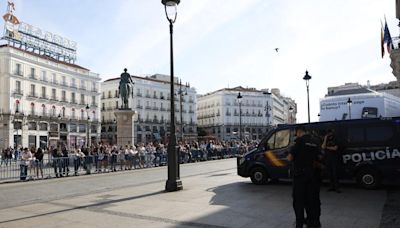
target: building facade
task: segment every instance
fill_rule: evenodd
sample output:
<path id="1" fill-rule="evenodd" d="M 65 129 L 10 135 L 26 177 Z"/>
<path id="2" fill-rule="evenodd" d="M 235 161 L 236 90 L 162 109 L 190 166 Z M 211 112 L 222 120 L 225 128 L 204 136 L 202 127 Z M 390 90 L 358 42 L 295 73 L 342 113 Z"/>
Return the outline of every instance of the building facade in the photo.
<path id="1" fill-rule="evenodd" d="M 135 143 L 144 142 L 144 143 L 156 141 L 167 142 L 170 130 L 170 77 L 165 75 L 156 74 L 156 75 L 142 77 L 138 76 L 131 76 L 135 84 L 134 94 L 129 106 L 136 112 L 134 126 L 135 124 L 134 135 Z M 175 100 L 176 134 L 178 140 L 191 140 L 196 138 L 197 134 L 196 99 L 196 90 L 188 84 L 183 85 L 175 77 Z M 102 83 L 101 99 L 102 141 L 109 144 L 115 144 L 117 138 L 116 131 L 117 133 L 114 111 L 122 106 L 120 101 L 118 88 L 120 78 L 108 79 Z"/>
<path id="2" fill-rule="evenodd" d="M 22 49 L 9 45 L 1 45 L 0 50 L 0 137 L 0 147 L 14 146 L 32 147 L 42 147 L 55 146 L 61 144 L 71 148 L 78 147 L 97 142 L 100 138 L 100 109 L 99 105 L 100 99 L 100 78 L 98 74 L 93 73 L 89 70 L 75 64 L 57 60 L 51 57 Z"/>
<path id="3" fill-rule="evenodd" d="M 281 96 L 279 89 L 272 89 L 270 93 L 268 90 L 258 90 L 251 88 L 235 87 L 237 88 L 225 88 L 199 96 L 197 108 L 198 125 L 205 131 L 207 135 L 217 138 L 220 140 L 249 139 L 255 140 L 260 139 L 270 126 L 287 123 L 296 123 L 297 106 L 294 100 Z M 238 99 L 239 92 L 242 98 Z"/>
<path id="4" fill-rule="evenodd" d="M 324 98 L 320 99 L 320 121 L 340 120 L 383 117 L 391 117 L 400 116 L 400 97 L 397 82 L 391 82 L 387 84 L 371 85 L 362 86 L 357 83 L 347 83 L 344 85 L 328 88 L 328 93 Z"/>

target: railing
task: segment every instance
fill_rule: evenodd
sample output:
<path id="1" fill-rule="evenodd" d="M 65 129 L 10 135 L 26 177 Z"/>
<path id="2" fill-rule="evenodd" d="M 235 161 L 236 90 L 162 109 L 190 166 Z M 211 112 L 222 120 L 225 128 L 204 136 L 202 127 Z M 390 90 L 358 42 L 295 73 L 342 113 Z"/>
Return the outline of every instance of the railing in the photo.
<path id="1" fill-rule="evenodd" d="M 65 157 L 53 157 L 49 154 L 45 153 L 43 161 L 36 160 L 22 161 L 19 154 L 16 158 L 10 158 L 2 159 L 0 165 L 0 182 L 21 181 L 25 181 L 37 179 L 45 179 L 87 174 L 93 174 L 147 168 L 162 166 L 168 164 L 166 151 L 158 152 L 155 153 L 147 151 L 143 154 L 125 154 L 121 151 L 120 153 L 110 154 L 107 156 L 102 155 L 78 156 L 71 154 Z M 251 148 L 240 147 L 222 147 L 207 150 L 205 149 L 192 149 L 178 152 L 178 159 L 181 164 L 195 162 L 236 157 L 246 152 Z"/>

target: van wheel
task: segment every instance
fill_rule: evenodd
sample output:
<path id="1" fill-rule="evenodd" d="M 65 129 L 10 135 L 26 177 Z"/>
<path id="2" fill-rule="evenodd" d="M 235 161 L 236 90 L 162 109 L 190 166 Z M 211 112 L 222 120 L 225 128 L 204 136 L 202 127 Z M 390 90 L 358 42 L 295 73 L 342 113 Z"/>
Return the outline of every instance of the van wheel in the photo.
<path id="1" fill-rule="evenodd" d="M 265 169 L 261 167 L 257 167 L 253 169 L 252 169 L 250 178 L 251 178 L 252 183 L 256 184 L 257 185 L 262 185 L 267 183 L 268 181 L 268 177 L 267 173 Z"/>
<path id="2" fill-rule="evenodd" d="M 363 168 L 358 172 L 356 176 L 358 184 L 362 187 L 366 189 L 374 189 L 378 188 L 381 182 L 381 177 L 378 171 L 374 169 L 370 168 Z"/>

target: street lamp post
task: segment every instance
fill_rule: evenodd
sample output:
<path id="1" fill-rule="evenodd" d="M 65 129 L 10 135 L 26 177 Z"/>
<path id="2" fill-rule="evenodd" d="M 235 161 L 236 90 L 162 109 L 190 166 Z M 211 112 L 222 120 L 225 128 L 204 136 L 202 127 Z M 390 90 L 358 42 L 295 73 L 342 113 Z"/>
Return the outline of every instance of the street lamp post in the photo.
<path id="1" fill-rule="evenodd" d="M 87 117 L 87 132 L 86 130 L 87 135 L 86 146 L 88 149 L 90 145 L 89 141 L 91 140 L 89 140 L 90 134 L 90 125 L 89 127 L 90 122 L 89 109 L 90 109 L 88 103 L 86 107 Z"/>
<path id="2" fill-rule="evenodd" d="M 170 108 L 171 112 L 170 117 L 170 137 L 167 150 L 168 154 L 168 180 L 166 181 L 166 185 L 165 190 L 169 192 L 174 191 L 182 190 L 183 188 L 179 173 L 179 165 L 177 159 L 176 141 L 175 122 L 175 116 L 174 93 L 174 74 L 173 51 L 173 24 L 176 20 L 177 14 L 177 6 L 180 2 L 180 0 L 163 0 L 161 1 L 164 6 L 166 16 L 169 23 L 170 33 L 170 69 L 171 73 L 170 78 L 171 78 L 170 87 Z"/>
<path id="3" fill-rule="evenodd" d="M 349 115 L 349 119 L 351 119 L 351 110 L 352 102 L 351 98 L 348 98 L 347 103 L 349 111 L 348 113 Z"/>
<path id="4" fill-rule="evenodd" d="M 180 133 L 181 139 L 182 143 L 184 138 L 183 119 L 183 105 L 182 100 L 183 102 L 183 96 L 186 95 L 187 95 L 187 89 L 182 89 L 182 83 L 180 79 L 179 84 L 179 91 L 178 89 L 177 94 L 179 94 L 180 102 L 180 129 L 181 135 Z M 187 87 L 187 84 L 186 85 Z"/>
<path id="5" fill-rule="evenodd" d="M 239 137 L 241 141 L 242 139 L 242 112 L 241 107 L 242 97 L 240 92 L 239 91 L 237 98 L 239 105 Z"/>
<path id="6" fill-rule="evenodd" d="M 308 112 L 308 121 L 310 124 L 310 110 L 309 95 L 309 81 L 311 78 L 310 74 L 309 76 L 307 69 L 306 72 L 306 73 L 304 77 L 303 78 L 306 82 L 307 92 L 307 96 Z"/>

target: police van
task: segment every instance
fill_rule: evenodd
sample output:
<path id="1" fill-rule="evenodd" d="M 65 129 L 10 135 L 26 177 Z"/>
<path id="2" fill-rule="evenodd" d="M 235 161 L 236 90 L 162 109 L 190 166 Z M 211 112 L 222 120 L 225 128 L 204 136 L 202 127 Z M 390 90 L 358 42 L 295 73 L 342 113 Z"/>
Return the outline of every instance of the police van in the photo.
<path id="1" fill-rule="evenodd" d="M 287 158 L 291 147 L 294 143 L 296 126 L 303 125 L 308 133 L 321 145 L 324 137 L 329 130 L 333 130 L 338 144 L 341 160 L 339 169 L 340 179 L 355 179 L 360 186 L 369 189 L 373 189 L 378 187 L 383 181 L 389 183 L 398 183 L 400 179 L 400 117 L 382 118 L 349 120 L 320 122 L 290 125 L 279 125 L 275 128 L 269 131 L 256 148 L 237 158 L 237 171 L 239 176 L 246 177 L 250 177 L 253 184 L 265 184 L 274 179 L 286 179 L 290 178 L 290 163 Z"/>

